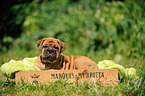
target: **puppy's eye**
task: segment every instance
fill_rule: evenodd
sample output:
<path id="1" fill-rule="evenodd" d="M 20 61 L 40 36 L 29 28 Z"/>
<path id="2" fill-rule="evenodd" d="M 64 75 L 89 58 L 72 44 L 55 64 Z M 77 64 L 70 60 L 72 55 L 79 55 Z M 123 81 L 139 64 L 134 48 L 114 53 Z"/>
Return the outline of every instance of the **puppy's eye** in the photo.
<path id="1" fill-rule="evenodd" d="M 47 48 L 47 46 L 43 46 L 43 48 Z"/>
<path id="2" fill-rule="evenodd" d="M 59 49 L 59 47 L 54 46 L 55 49 Z"/>

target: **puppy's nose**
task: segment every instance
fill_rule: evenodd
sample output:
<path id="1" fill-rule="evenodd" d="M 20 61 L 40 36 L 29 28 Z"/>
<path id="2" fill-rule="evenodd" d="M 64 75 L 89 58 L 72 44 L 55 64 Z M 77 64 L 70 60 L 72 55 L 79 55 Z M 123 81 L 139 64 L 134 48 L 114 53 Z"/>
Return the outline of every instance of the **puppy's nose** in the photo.
<path id="1" fill-rule="evenodd" d="M 52 49 L 51 47 L 46 50 L 50 53 L 54 53 L 55 51 L 54 52 L 53 47 Z"/>

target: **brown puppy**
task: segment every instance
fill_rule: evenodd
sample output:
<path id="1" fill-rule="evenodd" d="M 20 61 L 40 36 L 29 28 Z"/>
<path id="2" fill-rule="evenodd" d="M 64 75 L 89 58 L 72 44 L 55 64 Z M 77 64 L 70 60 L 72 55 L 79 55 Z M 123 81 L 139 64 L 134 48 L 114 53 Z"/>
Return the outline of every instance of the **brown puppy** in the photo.
<path id="1" fill-rule="evenodd" d="M 81 69 L 98 69 L 98 67 L 96 63 L 88 58 L 88 57 L 83 56 L 71 55 L 67 56 L 62 54 L 61 52 L 63 51 L 65 44 L 61 41 L 59 39 L 51 38 L 43 38 L 45 39 L 38 40 L 37 43 L 38 50 L 41 52 L 40 56 L 38 57 L 34 65 L 35 66 L 39 67 L 41 69 L 60 69 L 64 70 Z"/>

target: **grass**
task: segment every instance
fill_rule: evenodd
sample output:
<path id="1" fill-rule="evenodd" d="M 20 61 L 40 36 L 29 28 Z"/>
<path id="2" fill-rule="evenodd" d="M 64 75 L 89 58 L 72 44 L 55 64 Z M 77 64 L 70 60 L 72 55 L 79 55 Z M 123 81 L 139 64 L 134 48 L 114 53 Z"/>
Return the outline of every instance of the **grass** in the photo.
<path id="1" fill-rule="evenodd" d="M 114 96 L 127 95 L 144 96 L 144 91 L 143 78 L 140 78 L 140 79 L 133 81 L 130 79 L 125 80 L 123 83 L 119 83 L 119 85 L 115 87 L 110 86 L 110 87 L 105 86 L 101 86 L 101 84 L 96 83 L 92 82 L 88 82 L 84 83 L 80 82 L 75 82 L 75 84 L 68 84 L 68 83 L 64 81 L 65 82 L 58 81 L 51 83 L 48 85 L 42 84 L 44 85 L 38 84 L 39 85 L 34 85 L 23 83 L 19 85 L 15 85 L 15 83 L 13 82 L 1 82 L 1 95 L 11 95 L 16 96 L 14 95 L 23 96 L 25 93 L 25 95 L 30 96 L 46 96 L 44 95 L 50 96 L 48 95 L 53 96 L 72 95 L 72 96 L 76 95 L 85 96 L 97 96 L 95 95 L 104 96 Z"/>
<path id="2" fill-rule="evenodd" d="M 70 84 L 64 81 L 58 81 L 51 83 L 48 84 L 50 85 L 43 84 L 33 85 L 22 82 L 24 83 L 15 85 L 15 81 L 8 81 L 0 72 L 0 96 L 10 95 L 13 96 L 23 96 L 24 94 L 28 96 L 46 96 L 50 95 L 51 96 L 66 95 L 77 96 L 75 95 L 84 96 L 92 96 L 96 95 L 103 96 L 118 96 L 122 95 L 126 96 L 127 95 L 140 96 L 144 96 L 145 94 L 145 76 L 144 67 L 145 61 L 143 58 L 137 59 L 133 58 L 127 59 L 129 58 L 124 58 L 122 57 L 121 61 L 118 63 L 126 67 L 132 67 L 136 69 L 137 70 L 137 74 L 139 77 L 139 79 L 128 78 L 123 78 L 125 79 L 121 82 L 119 82 L 119 85 L 114 87 L 102 86 L 101 85 L 101 84 L 94 82 L 75 82 L 74 84 Z M 9 60 L 13 59 L 17 60 L 22 59 L 25 57 L 31 57 L 38 56 L 39 54 L 39 52 L 35 50 L 31 51 L 21 50 L 22 51 L 19 50 L 15 51 L 10 51 L 6 53 L 0 53 L 1 57 L 0 62 L 0 64 L 2 64 L 9 61 Z M 106 59 L 113 59 L 114 61 L 114 58 L 110 56 L 98 55 L 96 55 L 92 56 L 87 54 L 88 58 L 89 57 L 96 62 Z M 67 51 L 64 51 L 64 54 L 67 53 L 68 49 Z M 27 53 L 28 54 L 23 54 L 23 53 Z"/>

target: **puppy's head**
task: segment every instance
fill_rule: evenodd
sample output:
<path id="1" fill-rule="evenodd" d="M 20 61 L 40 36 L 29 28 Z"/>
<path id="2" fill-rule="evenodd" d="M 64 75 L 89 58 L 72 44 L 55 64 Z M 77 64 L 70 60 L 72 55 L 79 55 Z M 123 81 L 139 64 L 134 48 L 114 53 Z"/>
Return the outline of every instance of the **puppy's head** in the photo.
<path id="1" fill-rule="evenodd" d="M 46 63 L 49 62 L 47 63 L 51 63 L 57 61 L 59 59 L 60 55 L 64 48 L 65 44 L 61 41 L 59 39 L 51 38 L 44 38 L 42 39 L 37 41 L 37 45 L 38 49 L 41 53 L 41 60 Z"/>

